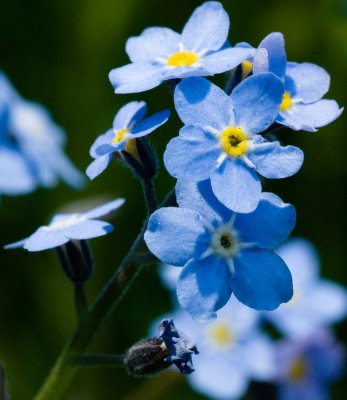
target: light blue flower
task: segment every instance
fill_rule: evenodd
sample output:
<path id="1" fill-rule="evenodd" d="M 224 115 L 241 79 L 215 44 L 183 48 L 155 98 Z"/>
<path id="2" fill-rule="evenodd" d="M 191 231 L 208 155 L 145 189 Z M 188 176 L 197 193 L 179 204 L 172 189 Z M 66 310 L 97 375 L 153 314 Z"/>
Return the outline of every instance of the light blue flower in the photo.
<path id="1" fill-rule="evenodd" d="M 276 32 L 268 35 L 260 44 L 253 61 L 253 74 L 269 71 L 275 73 L 285 84 L 285 90 L 280 108 L 279 116 L 276 118 L 276 122 L 289 127 L 294 130 L 317 131 L 317 128 L 324 126 L 333 121 L 341 115 L 343 108 L 339 108 L 338 104 L 333 100 L 321 99 L 328 91 L 330 83 L 330 76 L 323 68 L 311 63 L 301 63 L 287 62 L 283 36 L 281 33 Z"/>
<path id="2" fill-rule="evenodd" d="M 95 208 L 89 211 L 81 213 L 65 214 L 56 214 L 49 225 L 40 227 L 31 235 L 25 239 L 15 243 L 5 246 L 6 249 L 9 249 L 22 247 L 27 250 L 32 252 L 36 251 L 40 251 L 53 248 L 64 245 L 71 240 L 85 240 L 105 235 L 113 231 L 113 226 L 106 222 L 96 219 L 117 209 L 124 204 L 124 199 L 117 199 Z"/>
<path id="3" fill-rule="evenodd" d="M 38 186 L 51 187 L 57 184 L 57 180 L 60 178 L 70 185 L 76 187 L 80 187 L 84 181 L 83 177 L 76 169 L 63 152 L 63 147 L 65 143 L 65 135 L 61 128 L 54 123 L 46 109 L 39 104 L 27 101 L 20 97 L 4 74 L 0 72 L 0 189 L 0 193 L 15 195 L 31 192 Z"/>
<path id="4" fill-rule="evenodd" d="M 218 319 L 207 325 L 196 323 L 184 310 L 178 310 L 171 315 L 176 323 L 199 347 L 199 356 L 194 361 L 195 372 L 188 377 L 188 381 L 194 390 L 204 395 L 217 400 L 228 400 L 241 398 L 245 393 L 251 380 L 264 381 L 271 379 L 274 373 L 274 354 L 272 341 L 259 329 L 259 313 L 241 304 L 235 299 L 231 299 L 229 303 L 220 310 Z"/>
<path id="5" fill-rule="evenodd" d="M 328 389 L 330 384 L 335 381 L 341 376 L 344 362 L 344 349 L 341 344 L 337 342 L 332 333 L 327 330 L 317 330 L 307 337 L 299 340 L 283 341 L 279 343 L 275 349 L 276 353 L 277 377 L 275 377 L 275 381 L 278 385 L 279 400 L 294 400 L 301 399 L 327 400 L 331 399 Z"/>
<path id="6" fill-rule="evenodd" d="M 327 326 L 344 318 L 347 313 L 347 292 L 343 287 L 333 282 L 320 278 L 319 273 L 319 257 L 313 245 L 302 239 L 292 239 L 278 248 L 276 251 L 287 264 L 292 274 L 294 294 L 292 299 L 287 303 L 282 305 L 277 309 L 270 313 L 266 313 L 266 317 L 285 335 L 296 337 L 308 336 L 309 334 L 313 334 L 321 327 Z"/>
<path id="7" fill-rule="evenodd" d="M 214 194 L 225 206 L 236 212 L 252 212 L 257 207 L 261 193 L 261 184 L 258 174 L 268 178 L 284 178 L 295 174 L 300 168 L 303 162 L 303 152 L 295 146 L 281 146 L 278 141 L 268 142 L 259 134 L 267 129 L 274 121 L 277 116 L 283 93 L 283 84 L 273 73 L 263 73 L 246 79 L 235 88 L 230 96 L 209 81 L 198 77 L 186 79 L 177 86 L 175 92 L 175 107 L 185 126 L 180 131 L 180 135 L 170 141 L 164 155 L 164 163 L 170 174 L 177 178 L 195 182 L 210 179 Z"/>
<path id="8" fill-rule="evenodd" d="M 254 54 L 254 49 L 232 48 L 225 46 L 229 29 L 229 17 L 219 2 L 210 1 L 203 4 L 195 10 L 183 29 L 181 35 L 168 28 L 160 27 L 153 27 L 145 29 L 140 36 L 130 38 L 126 45 L 126 51 L 132 63 L 112 70 L 109 75 L 110 80 L 115 89 L 115 93 L 132 93 L 145 91 L 154 88 L 166 80 L 196 76 L 206 76 L 224 72 L 235 67 L 248 57 Z"/>
<path id="9" fill-rule="evenodd" d="M 114 119 L 113 124 L 113 128 L 98 137 L 93 144 L 90 150 L 90 155 L 95 159 L 88 167 L 86 172 L 90 179 L 93 179 L 104 171 L 111 161 L 115 154 L 126 150 L 136 158 L 138 157 L 135 143 L 135 139 L 148 135 L 166 122 L 170 115 L 170 110 L 164 110 L 144 119 L 147 109 L 146 103 L 142 101 L 135 101 L 128 103 L 119 110 Z"/>
<path id="10" fill-rule="evenodd" d="M 267 310 L 273 310 L 281 303 L 289 300 L 292 295 L 292 282 L 290 273 L 284 261 L 271 250 L 287 238 L 295 224 L 295 210 L 293 206 L 284 203 L 273 193 L 263 193 L 257 209 L 250 214 L 237 214 L 224 207 L 213 195 L 209 180 L 197 183 L 178 181 L 176 188 L 176 197 L 180 208 L 170 207 L 159 209 L 151 215 L 144 238 L 149 249 L 163 262 L 180 267 L 184 267 L 180 275 L 177 287 L 177 295 L 180 303 L 197 321 L 206 322 L 216 319 L 216 311 L 224 305 L 233 293 L 237 299 L 251 308 Z"/>

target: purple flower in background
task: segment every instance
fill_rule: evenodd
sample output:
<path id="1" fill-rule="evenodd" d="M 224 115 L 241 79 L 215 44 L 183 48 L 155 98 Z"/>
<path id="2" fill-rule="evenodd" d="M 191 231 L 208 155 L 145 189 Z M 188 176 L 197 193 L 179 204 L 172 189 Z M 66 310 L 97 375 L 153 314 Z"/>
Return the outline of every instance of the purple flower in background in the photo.
<path id="1" fill-rule="evenodd" d="M 292 299 L 287 303 L 282 305 L 277 309 L 270 313 L 266 313 L 266 318 L 273 322 L 282 333 L 289 336 L 302 337 L 312 334 L 320 328 L 334 323 L 344 318 L 347 312 L 347 292 L 342 286 L 330 281 L 320 278 L 319 273 L 319 257 L 316 250 L 311 243 L 302 239 L 292 239 L 279 247 L 276 251 L 287 264 L 292 274 L 293 280 L 293 287 L 294 293 Z"/>
<path id="2" fill-rule="evenodd" d="M 327 400 L 331 399 L 328 391 L 329 385 L 340 377 L 342 372 L 344 361 L 344 349 L 341 344 L 337 342 L 332 333 L 326 330 L 315 330 L 310 336 L 300 340 L 282 341 L 275 346 L 276 354 L 276 367 L 277 375 L 274 379 L 278 386 L 279 400 Z"/>
<path id="3" fill-rule="evenodd" d="M 29 251 L 40 251 L 61 246 L 72 240 L 85 240 L 105 235 L 113 231 L 113 226 L 106 222 L 96 219 L 117 209 L 124 204 L 124 199 L 117 199 L 83 213 L 65 214 L 56 214 L 49 225 L 40 227 L 31 235 L 25 239 L 15 243 L 5 246 L 6 249 L 9 249 L 22 247 Z"/>
<path id="4" fill-rule="evenodd" d="M 109 75 L 110 80 L 115 89 L 115 93 L 132 93 L 145 91 L 160 85 L 163 81 L 192 76 L 206 76 L 224 72 L 230 70 L 254 53 L 254 49 L 232 48 L 226 46 L 227 37 L 229 29 L 229 18 L 220 2 L 209 1 L 204 3 L 195 10 L 180 34 L 168 28 L 158 27 L 146 28 L 139 37 L 130 37 L 126 44 L 126 51 L 132 63 L 112 70 Z"/>

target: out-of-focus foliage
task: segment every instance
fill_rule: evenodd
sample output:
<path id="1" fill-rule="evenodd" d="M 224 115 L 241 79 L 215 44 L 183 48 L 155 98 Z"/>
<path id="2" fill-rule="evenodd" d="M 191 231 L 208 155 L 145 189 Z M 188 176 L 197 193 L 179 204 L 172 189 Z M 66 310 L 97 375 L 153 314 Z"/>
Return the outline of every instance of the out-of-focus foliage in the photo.
<path id="1" fill-rule="evenodd" d="M 48 107 L 55 121 L 68 132 L 67 155 L 83 171 L 90 162 L 89 147 L 97 136 L 108 129 L 117 110 L 129 100 L 146 100 L 150 114 L 167 107 L 173 110 L 172 97 L 165 86 L 138 95 L 115 95 L 107 76 L 111 69 L 129 62 L 124 50 L 126 39 L 132 35 L 137 35 L 148 26 L 168 26 L 179 31 L 199 1 L 128 0 L 77 0 L 73 2 L 33 0 L 2 0 L 0 18 L 0 65 L 23 97 L 39 102 Z M 45 376 L 75 324 L 71 287 L 60 269 L 54 253 L 49 251 L 30 255 L 18 250 L 14 253 L 1 249 L 0 310 L 0 356 L 6 368 L 13 400 L 31 398 Z M 274 191 L 297 208 L 298 220 L 295 234 L 309 238 L 316 244 L 322 257 L 323 276 L 346 284 L 347 253 L 345 249 L 346 199 L 344 188 L 347 174 L 345 156 L 347 143 L 346 128 L 347 117 L 345 113 L 336 122 L 314 133 L 288 131 L 282 136 L 305 150 L 305 161 L 302 170 L 295 177 L 275 182 L 267 182 L 264 189 Z M 297 62 L 307 61 L 322 65 L 332 76 L 331 89 L 326 98 L 335 98 L 342 107 L 347 104 L 346 72 L 347 68 L 347 4 L 345 0 L 288 1 L 262 0 L 230 0 L 222 2 L 231 18 L 230 43 L 246 41 L 256 46 L 265 35 L 273 31 L 280 31 L 285 35 L 288 59 Z M 141 225 L 145 211 L 140 188 L 128 171 L 113 163 L 107 171 L 81 191 L 74 191 L 62 185 L 50 191 L 42 189 L 28 196 L 2 198 L 0 206 L 1 246 L 26 236 L 48 221 L 53 213 L 72 202 L 81 202 L 84 209 L 112 198 L 125 197 L 128 203 L 117 213 L 115 233 L 92 242 L 97 267 L 88 288 L 89 297 L 93 298 L 127 251 Z M 170 308 L 169 295 L 160 287 L 154 268 L 145 270 L 129 291 L 109 323 L 92 346 L 94 351 L 119 353 L 145 335 L 150 321 Z M 101 370 L 85 369 L 79 373 L 66 398 L 87 400 L 115 398 L 132 399 L 167 399 L 198 399 L 202 397 L 191 392 L 183 379 L 164 374 L 150 380 L 135 380 L 118 369 Z M 160 155 L 169 139 L 177 134 L 180 122 L 173 112 L 173 118 L 151 138 Z M 170 189 L 174 181 L 163 168 L 157 182 L 160 199 Z M 344 383 L 340 382 L 335 388 L 334 399 L 344 399 Z M 343 323 L 338 330 L 339 338 L 346 338 L 347 326 Z"/>

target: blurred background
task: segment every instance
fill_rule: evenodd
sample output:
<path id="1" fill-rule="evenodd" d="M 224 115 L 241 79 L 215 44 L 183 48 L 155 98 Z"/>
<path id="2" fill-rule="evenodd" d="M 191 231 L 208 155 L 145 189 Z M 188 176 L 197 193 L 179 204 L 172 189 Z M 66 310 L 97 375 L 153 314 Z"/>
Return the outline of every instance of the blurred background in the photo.
<path id="1" fill-rule="evenodd" d="M 55 121 L 65 129 L 68 137 L 66 152 L 82 172 L 91 161 L 89 149 L 96 136 L 110 128 L 116 111 L 130 100 L 146 100 L 150 114 L 167 107 L 173 110 L 172 97 L 164 85 L 149 92 L 132 95 L 115 95 L 108 79 L 108 71 L 129 62 L 124 49 L 127 37 L 140 34 L 147 26 L 167 26 L 179 32 L 195 7 L 202 3 L 196 0 L 173 1 L 153 0 L 84 0 L 48 2 L 44 0 L 0 0 L 0 66 L 24 98 L 40 102 L 49 109 Z M 53 251 L 28 254 L 21 250 L 3 251 L 3 245 L 24 238 L 39 226 L 49 222 L 51 215 L 70 203 L 87 201 L 93 203 L 124 196 L 127 202 L 112 220 L 115 226 L 115 233 L 91 242 L 97 267 L 88 286 L 88 296 L 93 299 L 125 254 L 141 226 L 145 212 L 140 187 L 129 171 L 113 163 L 106 171 L 80 191 L 71 190 L 62 184 L 52 190 L 40 189 L 31 194 L 18 197 L 2 197 L 0 207 L 0 253 L 1 267 L 0 290 L 0 359 L 4 362 L 13 400 L 32 398 L 76 324 L 71 286 L 63 274 Z M 297 208 L 298 221 L 294 234 L 310 239 L 317 247 L 321 255 L 323 276 L 347 285 L 346 218 L 346 141 L 346 111 L 337 121 L 315 133 L 287 131 L 283 133 L 284 140 L 302 148 L 305 153 L 305 165 L 295 177 L 275 182 L 266 182 L 266 191 L 274 191 Z M 231 0 L 222 2 L 231 19 L 230 42 L 246 41 L 257 47 L 262 38 L 272 31 L 280 31 L 285 35 L 288 60 L 300 62 L 308 61 L 321 65 L 332 75 L 331 89 L 326 97 L 334 99 L 342 106 L 347 105 L 347 0 L 282 1 L 270 0 Z M 147 334 L 150 322 L 171 307 L 169 295 L 160 285 L 155 268 L 150 268 L 141 274 L 93 345 L 92 351 L 119 353 Z M 66 399 L 161 399 L 203 399 L 189 388 L 184 379 L 163 375 L 151 380 L 133 379 L 120 369 L 84 370 L 77 376 L 67 395 Z M 160 158 L 169 139 L 177 134 L 181 125 L 174 111 L 169 122 L 151 136 Z M 163 168 L 157 179 L 158 197 L 162 199 L 175 182 Z M 340 381 L 334 388 L 333 399 L 345 399 L 347 384 Z M 338 338 L 347 341 L 347 323 L 337 326 Z"/>

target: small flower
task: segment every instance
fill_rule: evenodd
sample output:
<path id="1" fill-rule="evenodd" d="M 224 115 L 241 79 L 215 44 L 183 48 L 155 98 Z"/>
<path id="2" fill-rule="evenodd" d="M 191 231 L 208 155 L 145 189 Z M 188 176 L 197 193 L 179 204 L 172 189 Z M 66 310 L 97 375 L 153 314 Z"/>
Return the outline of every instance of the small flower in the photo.
<path id="1" fill-rule="evenodd" d="M 125 357 L 124 362 L 128 370 L 132 375 L 139 376 L 152 375 L 165 369 L 172 365 L 176 366 L 182 374 L 190 374 L 194 371 L 192 361 L 192 354 L 197 354 L 199 353 L 195 345 L 186 334 L 176 328 L 172 319 L 163 319 L 159 325 L 159 334 L 156 338 L 142 340 L 131 347 L 128 351 Z"/>
<path id="2" fill-rule="evenodd" d="M 235 88 L 230 96 L 213 84 L 202 78 L 189 78 L 180 83 L 175 89 L 175 107 L 185 126 L 180 131 L 180 135 L 169 142 L 164 157 L 164 163 L 170 174 L 177 178 L 195 182 L 210 179 L 214 194 L 225 206 L 236 212 L 252 212 L 257 207 L 261 193 L 261 184 L 258 174 L 268 178 L 284 178 L 295 174 L 300 168 L 303 162 L 303 152 L 295 146 L 281 146 L 278 141 L 268 142 L 259 134 L 268 128 L 274 121 L 277 116 L 283 93 L 283 84 L 273 73 L 263 73 L 246 79 Z"/>
<path id="3" fill-rule="evenodd" d="M 294 294 L 292 299 L 287 303 L 282 305 L 276 310 L 270 313 L 266 313 L 266 317 L 275 324 L 280 331 L 286 335 L 295 337 L 299 337 L 307 336 L 315 332 L 323 326 L 327 326 L 344 318 L 347 312 L 347 292 L 343 287 L 333 282 L 319 278 L 319 258 L 316 249 L 308 242 L 302 239 L 292 239 L 278 248 L 276 251 L 287 264 L 292 274 Z"/>
<path id="4" fill-rule="evenodd" d="M 177 294 L 180 303 L 198 322 L 208 322 L 216 318 L 216 311 L 225 305 L 233 292 L 238 300 L 254 309 L 273 310 L 281 303 L 289 300 L 292 295 L 292 282 L 290 273 L 284 261 L 271 250 L 287 238 L 295 223 L 295 210 L 293 206 L 284 203 L 273 193 L 263 193 L 257 209 L 250 214 L 237 214 L 224 207 L 213 195 L 209 180 L 197 183 L 178 181 L 176 188 L 176 197 L 180 208 L 173 207 L 161 208 L 151 215 L 144 238 L 149 249 L 163 262 L 183 268 L 178 281 Z"/>
<path id="5" fill-rule="evenodd" d="M 284 82 L 285 88 L 279 114 L 275 122 L 287 126 L 294 130 L 317 131 L 317 128 L 324 126 L 333 121 L 341 115 L 343 108 L 339 108 L 338 104 L 333 100 L 321 99 L 328 91 L 330 83 L 330 76 L 323 68 L 311 63 L 301 63 L 287 62 L 283 36 L 281 33 L 276 32 L 268 35 L 260 44 L 253 60 L 253 73 L 256 74 L 260 72 L 273 72 Z"/>
<path id="6" fill-rule="evenodd" d="M 254 49 L 227 48 L 226 44 L 229 27 L 229 17 L 219 2 L 210 1 L 205 3 L 196 9 L 186 24 L 181 35 L 168 28 L 154 27 L 145 29 L 140 36 L 130 38 L 126 45 L 126 51 L 132 63 L 112 70 L 109 75 L 110 80 L 115 89 L 115 93 L 132 93 L 145 91 L 160 85 L 162 81 L 193 76 L 206 76 L 224 72 L 235 67 L 248 57 L 254 54 Z"/>
<path id="7" fill-rule="evenodd" d="M 136 145 L 136 139 L 146 136 L 158 128 L 166 122 L 170 115 L 170 110 L 164 110 L 144 119 L 147 109 L 146 102 L 138 102 L 134 101 L 127 104 L 120 109 L 116 115 L 113 122 L 113 128 L 98 137 L 95 141 L 90 150 L 90 154 L 95 159 L 88 167 L 86 172 L 90 179 L 93 179 L 104 171 L 111 161 L 114 155 L 121 152 L 126 152 L 132 155 L 135 160 L 139 158 Z"/>
<path id="8" fill-rule="evenodd" d="M 335 381 L 341 376 L 344 360 L 344 348 L 337 342 L 332 333 L 327 330 L 317 330 L 304 339 L 280 342 L 276 347 L 277 371 L 276 383 L 278 384 L 278 392 L 280 400 L 292 400 L 303 399 L 328 400 L 331 398 L 328 391 L 328 386 Z"/>
<path id="9" fill-rule="evenodd" d="M 18 242 L 5 246 L 6 249 L 17 248 L 22 247 L 31 252 L 44 250 L 58 247 L 63 245 L 70 241 L 77 240 L 85 240 L 105 235 L 113 230 L 113 226 L 106 222 L 96 219 L 117 209 L 124 204 L 124 199 L 117 199 L 83 213 L 67 214 L 58 214 L 54 217 L 49 225 L 40 227 L 31 235 L 27 238 Z"/>
<path id="10" fill-rule="evenodd" d="M 59 177 L 73 187 L 79 187 L 84 183 L 83 176 L 76 169 L 62 151 L 65 141 L 65 135 L 62 129 L 54 123 L 46 109 L 39 104 L 27 101 L 20 97 L 4 74 L 0 72 L 0 172 L 0 192 L 10 195 L 16 195 L 31 192 L 38 186 L 50 187 L 55 186 Z"/>
<path id="11" fill-rule="evenodd" d="M 241 304 L 234 298 L 229 303 L 221 309 L 217 320 L 208 325 L 200 324 L 191 319 L 189 315 L 182 310 L 178 310 L 172 315 L 175 321 L 199 346 L 199 356 L 194 361 L 195 372 L 188 377 L 188 382 L 196 391 L 216 400 L 224 400 L 239 399 L 245 394 L 250 380 L 264 381 L 272 378 L 274 371 L 274 355 L 272 342 L 259 328 L 260 317 L 259 313 Z"/>

